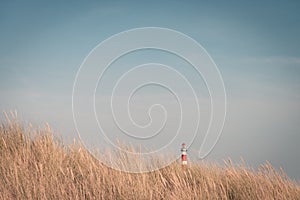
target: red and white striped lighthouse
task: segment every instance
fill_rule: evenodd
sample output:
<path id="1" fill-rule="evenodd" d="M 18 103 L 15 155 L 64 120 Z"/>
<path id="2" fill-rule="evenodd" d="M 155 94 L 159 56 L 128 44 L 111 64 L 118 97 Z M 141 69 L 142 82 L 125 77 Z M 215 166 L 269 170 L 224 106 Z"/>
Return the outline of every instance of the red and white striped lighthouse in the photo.
<path id="1" fill-rule="evenodd" d="M 187 150 L 185 142 L 184 144 L 183 142 L 181 150 L 182 154 L 181 153 L 182 166 L 186 166 L 187 164 Z"/>

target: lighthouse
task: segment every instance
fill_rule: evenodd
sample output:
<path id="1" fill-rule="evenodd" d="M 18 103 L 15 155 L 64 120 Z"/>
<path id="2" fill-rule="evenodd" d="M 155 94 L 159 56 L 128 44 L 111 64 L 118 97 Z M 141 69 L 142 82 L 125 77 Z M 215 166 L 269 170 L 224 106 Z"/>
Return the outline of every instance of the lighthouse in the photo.
<path id="1" fill-rule="evenodd" d="M 182 166 L 186 166 L 187 164 L 187 150 L 186 145 L 184 142 L 182 145 L 181 151 L 182 153 L 181 154 Z"/>

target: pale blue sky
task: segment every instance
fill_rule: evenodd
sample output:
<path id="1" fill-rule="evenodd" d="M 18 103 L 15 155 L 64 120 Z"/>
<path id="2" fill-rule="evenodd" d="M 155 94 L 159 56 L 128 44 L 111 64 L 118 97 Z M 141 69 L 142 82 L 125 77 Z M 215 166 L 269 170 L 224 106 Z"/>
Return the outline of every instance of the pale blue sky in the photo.
<path id="1" fill-rule="evenodd" d="M 2 1 L 0 8 L 0 72 L 1 110 L 12 110 L 17 109 L 22 118 L 37 124 L 47 121 L 56 129 L 68 138 L 72 138 L 75 133 L 72 119 L 71 104 L 72 85 L 77 71 L 85 56 L 99 43 L 113 34 L 133 28 L 151 26 L 170 28 L 185 33 L 199 42 L 210 54 L 218 66 L 223 76 L 228 96 L 228 116 L 222 137 L 209 159 L 221 160 L 230 157 L 237 161 L 241 155 L 249 163 L 255 165 L 268 160 L 276 166 L 283 166 L 289 176 L 300 179 L 300 150 L 299 146 L 300 138 L 300 38 L 300 4 L 296 1 L 213 1 L 149 1 L 121 1 L 111 2 L 91 1 L 87 2 L 75 1 L 64 2 L 18 1 Z"/>

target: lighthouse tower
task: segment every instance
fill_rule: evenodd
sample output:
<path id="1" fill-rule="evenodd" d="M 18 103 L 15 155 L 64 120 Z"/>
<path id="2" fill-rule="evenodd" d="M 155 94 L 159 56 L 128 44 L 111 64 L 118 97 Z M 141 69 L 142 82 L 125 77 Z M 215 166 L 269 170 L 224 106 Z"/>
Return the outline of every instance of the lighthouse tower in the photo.
<path id="1" fill-rule="evenodd" d="M 184 144 L 183 142 L 181 150 L 182 154 L 181 153 L 182 166 L 186 166 L 187 164 L 187 150 L 185 142 Z"/>

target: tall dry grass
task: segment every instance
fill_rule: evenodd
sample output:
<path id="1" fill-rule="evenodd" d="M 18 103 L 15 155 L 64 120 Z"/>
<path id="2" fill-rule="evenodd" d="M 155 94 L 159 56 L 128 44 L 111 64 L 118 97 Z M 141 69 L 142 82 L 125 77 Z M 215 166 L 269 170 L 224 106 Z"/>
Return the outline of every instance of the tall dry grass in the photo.
<path id="1" fill-rule="evenodd" d="M 138 174 L 125 173 L 108 168 L 97 161 L 79 144 L 66 146 L 60 141 L 55 138 L 49 129 L 35 131 L 30 128 L 25 128 L 19 123 L 12 121 L 1 124 L 0 131 L 0 199 L 300 199 L 300 191 L 299 184 L 289 180 L 283 172 L 278 172 L 269 164 L 263 165 L 258 171 L 250 170 L 243 166 L 235 167 L 229 162 L 223 167 L 211 164 L 190 164 L 186 170 L 182 170 L 180 164 L 176 163 L 155 172 Z"/>

